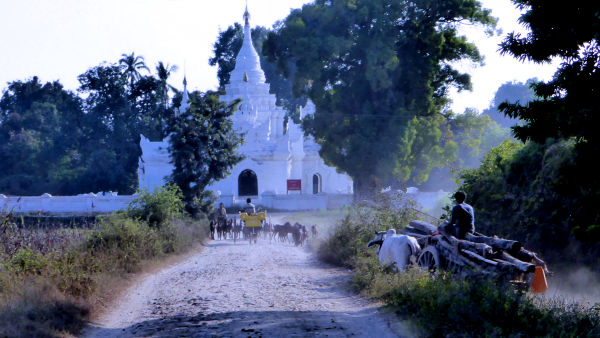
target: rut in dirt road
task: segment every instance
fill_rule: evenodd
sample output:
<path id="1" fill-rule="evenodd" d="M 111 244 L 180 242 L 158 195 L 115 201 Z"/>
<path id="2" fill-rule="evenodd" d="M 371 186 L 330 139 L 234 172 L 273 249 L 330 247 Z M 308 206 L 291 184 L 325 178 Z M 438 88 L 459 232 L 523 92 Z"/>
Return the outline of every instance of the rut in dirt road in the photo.
<path id="1" fill-rule="evenodd" d="M 392 337 L 407 335 L 397 318 L 380 313 L 377 305 L 350 293 L 346 289 L 350 272 L 322 264 L 308 250 L 285 243 L 274 242 L 270 244 L 268 239 L 260 239 L 257 245 L 248 245 L 248 241 L 213 241 L 207 244 L 202 252 L 142 280 L 97 324 L 86 332 L 88 337 L 125 336 L 199 336 L 254 336 L 275 337 L 334 336 Z"/>

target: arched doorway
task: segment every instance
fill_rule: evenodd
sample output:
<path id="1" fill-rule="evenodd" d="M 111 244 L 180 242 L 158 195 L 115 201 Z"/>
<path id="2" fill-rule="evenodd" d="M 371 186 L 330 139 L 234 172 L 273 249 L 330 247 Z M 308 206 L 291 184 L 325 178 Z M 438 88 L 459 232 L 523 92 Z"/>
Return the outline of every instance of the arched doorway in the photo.
<path id="1" fill-rule="evenodd" d="M 317 194 L 321 192 L 322 190 L 322 182 L 321 178 L 319 174 L 314 174 L 313 177 L 313 194 Z"/>
<path id="2" fill-rule="evenodd" d="M 239 174 L 238 181 L 238 196 L 258 196 L 258 186 L 257 177 L 254 171 L 250 170 L 251 169 L 246 169 Z"/>

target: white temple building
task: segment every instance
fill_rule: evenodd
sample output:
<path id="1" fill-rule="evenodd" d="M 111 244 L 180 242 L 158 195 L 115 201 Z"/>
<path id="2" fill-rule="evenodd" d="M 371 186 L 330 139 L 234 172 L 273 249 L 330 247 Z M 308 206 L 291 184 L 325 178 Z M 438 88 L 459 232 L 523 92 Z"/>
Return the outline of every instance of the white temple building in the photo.
<path id="1" fill-rule="evenodd" d="M 235 112 L 232 118 L 235 130 L 244 135 L 245 141 L 237 150 L 246 157 L 232 169 L 230 175 L 209 187 L 218 197 L 218 203 L 222 202 L 227 206 L 242 205 L 249 196 L 254 203 L 267 208 L 285 210 L 324 209 L 338 208 L 351 202 L 353 197 L 353 182 L 349 176 L 337 172 L 335 168 L 326 165 L 318 153 L 320 148 L 311 137 L 305 137 L 299 125 L 289 121 L 286 129 L 284 125 L 285 110 L 276 105 L 276 96 L 269 93 L 270 85 L 265 82 L 265 76 L 260 66 L 260 59 L 252 43 L 250 32 L 249 14 L 246 8 L 244 15 L 244 41 L 236 59 L 235 69 L 231 72 L 230 81 L 225 87 L 225 95 L 220 96 L 222 101 L 230 102 L 238 98 L 242 100 L 239 110 Z M 139 187 L 152 190 L 157 186 L 164 184 L 164 178 L 172 173 L 173 167 L 169 162 L 168 145 L 168 138 L 160 142 L 151 142 L 142 135 L 140 143 L 142 154 L 139 163 Z M 309 101 L 307 105 L 301 109 L 301 117 L 315 113 L 314 105 Z M 187 87 L 184 79 L 184 95 L 180 112 L 189 107 Z"/>

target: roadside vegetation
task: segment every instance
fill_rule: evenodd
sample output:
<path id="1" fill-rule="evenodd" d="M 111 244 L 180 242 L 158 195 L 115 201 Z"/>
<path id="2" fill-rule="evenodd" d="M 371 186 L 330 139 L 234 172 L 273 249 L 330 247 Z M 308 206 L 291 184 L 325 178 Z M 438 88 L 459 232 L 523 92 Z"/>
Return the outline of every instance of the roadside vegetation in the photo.
<path id="1" fill-rule="evenodd" d="M 129 277 L 161 259 L 191 249 L 206 238 L 206 219 L 192 219 L 184 217 L 182 197 L 179 189 L 172 185 L 157 189 L 154 193 L 142 192 L 125 212 L 98 218 L 97 224 L 84 228 L 29 229 L 12 222 L 7 214 L 3 216 L 0 231 L 0 336 L 22 337 L 75 334 L 84 326 L 92 310 L 105 305 L 125 284 Z"/>
<path id="2" fill-rule="evenodd" d="M 320 260 L 353 269 L 352 286 L 367 296 L 385 302 L 389 308 L 403 317 L 412 319 L 423 336 L 570 336 L 575 337 L 596 336 L 600 334 L 600 314 L 598 306 L 585 306 L 560 300 L 535 296 L 529 293 L 516 290 L 510 286 L 483 278 L 465 278 L 442 272 L 431 274 L 415 267 L 401 273 L 380 265 L 374 248 L 367 248 L 368 241 L 374 238 L 374 232 L 394 228 L 399 231 L 412 219 L 419 219 L 411 207 L 411 202 L 400 195 L 385 194 L 376 197 L 375 202 L 358 204 L 348 210 L 348 214 L 333 230 L 330 236 L 323 241 L 317 250 Z"/>

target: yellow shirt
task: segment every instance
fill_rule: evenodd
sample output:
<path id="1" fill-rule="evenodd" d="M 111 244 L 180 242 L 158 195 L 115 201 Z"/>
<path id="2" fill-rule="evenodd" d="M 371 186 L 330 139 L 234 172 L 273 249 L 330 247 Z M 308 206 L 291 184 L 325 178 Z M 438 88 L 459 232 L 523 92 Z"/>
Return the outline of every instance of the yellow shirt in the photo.
<path id="1" fill-rule="evenodd" d="M 267 219 L 266 218 L 266 212 L 263 211 L 254 215 L 249 215 L 246 213 L 241 213 L 240 215 L 240 219 L 245 222 L 245 226 L 248 227 L 261 227 L 262 225 L 262 221 Z"/>

